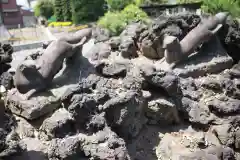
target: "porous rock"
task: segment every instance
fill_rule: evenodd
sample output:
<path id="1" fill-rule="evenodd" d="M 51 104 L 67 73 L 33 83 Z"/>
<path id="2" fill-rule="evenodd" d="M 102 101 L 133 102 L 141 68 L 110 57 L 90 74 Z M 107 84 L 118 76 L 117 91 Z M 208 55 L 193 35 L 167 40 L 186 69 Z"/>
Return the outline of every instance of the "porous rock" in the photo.
<path id="1" fill-rule="evenodd" d="M 86 158 L 84 155 L 83 151 L 81 149 L 81 143 L 83 143 L 86 136 L 81 134 L 77 135 L 76 135 L 68 137 L 64 139 L 53 139 L 50 143 L 47 150 L 48 159 L 62 160 L 82 158 Z"/>
<path id="2" fill-rule="evenodd" d="M 101 93 L 96 93 L 91 94 L 74 94 L 70 101 L 70 105 L 68 107 L 68 111 L 72 114 L 75 121 L 81 129 L 90 119 L 90 116 L 94 114 L 98 109 L 98 105 L 102 104 L 109 99 L 109 96 L 107 94 Z"/>
<path id="3" fill-rule="evenodd" d="M 117 78 L 119 77 L 123 78 L 125 77 L 127 72 L 127 68 L 126 64 L 116 63 L 111 63 L 109 64 L 105 62 L 100 62 L 102 63 L 99 63 L 95 66 L 96 70 L 97 73 L 105 77 L 112 78 Z"/>
<path id="4" fill-rule="evenodd" d="M 22 152 L 22 150 L 20 147 L 18 142 L 19 138 L 16 134 L 15 135 L 14 129 L 16 126 L 16 121 L 14 117 L 9 110 L 6 110 L 2 102 L 0 102 L 0 138 L 1 136 L 0 145 L 0 159 L 8 159 L 12 156 L 16 155 Z"/>
<path id="5" fill-rule="evenodd" d="M 207 125 L 212 121 L 213 121 L 214 117 L 213 115 L 205 105 L 199 103 L 186 97 L 183 97 L 181 101 L 182 105 L 182 108 L 180 108 L 180 111 L 183 111 L 181 112 L 186 114 L 183 114 L 182 118 L 187 119 L 191 122 L 196 124 Z"/>
<path id="6" fill-rule="evenodd" d="M 156 51 L 152 46 L 153 46 L 153 42 L 152 41 L 148 39 L 144 39 L 141 44 L 141 50 L 144 56 L 152 59 L 156 59 L 159 58 L 159 57 Z"/>
<path id="7" fill-rule="evenodd" d="M 137 136 L 143 126 L 146 122 L 146 120 L 144 114 L 144 110 L 146 109 L 147 105 L 142 95 L 136 91 L 130 91 L 132 90 L 129 91 L 124 93 L 124 92 L 119 95 L 116 97 L 111 99 L 104 104 L 101 109 L 106 112 L 106 116 L 107 122 L 110 126 L 114 128 L 114 131 L 118 133 L 120 136 L 125 138 L 126 139 Z"/>
<path id="8" fill-rule="evenodd" d="M 89 59 L 94 60 L 99 60 L 108 58 L 111 53 L 111 47 L 110 45 L 106 43 L 101 42 L 96 44 L 88 51 L 88 52 L 83 55 Z"/>
<path id="9" fill-rule="evenodd" d="M 225 115 L 234 114 L 238 114 L 240 110 L 240 100 L 230 98 L 222 96 L 219 97 L 222 99 L 217 99 L 217 97 L 212 97 L 210 100 L 210 98 L 206 101 L 208 101 L 207 104 L 209 108 L 212 112 L 214 112 L 219 115 Z"/>
<path id="10" fill-rule="evenodd" d="M 179 92 L 179 79 L 176 75 L 171 72 L 161 71 L 157 71 L 159 72 L 153 71 L 155 72 L 149 73 L 143 72 L 143 76 L 149 84 L 150 89 L 152 85 L 152 88 L 157 87 L 153 90 L 155 90 L 159 89 L 163 94 L 168 95 L 173 95 Z"/>
<path id="11" fill-rule="evenodd" d="M 83 134 L 80 134 L 73 136 L 67 138 L 62 140 L 60 139 L 56 139 L 52 141 L 50 146 L 48 150 L 48 154 L 49 158 L 54 158 L 63 160 L 70 159 L 80 158 L 85 159 L 108 159 L 112 160 L 117 159 L 129 159 L 128 156 L 124 141 L 120 138 L 113 132 L 112 132 L 108 127 L 101 131 L 100 131 L 93 135 L 88 136 Z"/>
<path id="12" fill-rule="evenodd" d="M 231 158 L 235 157 L 234 156 L 234 151 L 229 148 L 226 150 L 222 147 L 221 146 L 214 135 L 215 134 L 209 133 L 200 132 L 185 130 L 187 131 L 168 133 L 164 135 L 164 136 L 157 147 L 156 152 L 159 160 L 164 159 L 188 159 L 190 160 L 203 158 L 208 159 L 210 160 L 211 158 L 216 159 L 220 159 L 221 155 L 223 155 L 227 156 L 229 152 L 225 153 L 228 149 L 229 150 Z M 198 149 L 202 147 L 202 150 Z M 199 152 L 203 152 L 200 155 Z"/>
<path id="13" fill-rule="evenodd" d="M 235 63 L 239 63 L 238 62 L 240 59 L 239 52 L 238 52 L 240 48 L 239 44 L 240 42 L 240 26 L 239 22 L 236 21 L 238 20 L 229 19 L 226 24 L 224 24 L 222 28 L 218 34 L 219 38 L 220 38 L 221 42 L 226 50 L 227 50 L 228 54 L 232 57 Z"/>
<path id="14" fill-rule="evenodd" d="M 138 47 L 137 44 L 137 40 L 141 32 L 141 31 L 145 29 L 145 26 L 140 23 L 133 23 L 129 25 L 128 25 L 125 30 L 121 33 L 120 38 L 121 38 L 121 42 L 119 48 L 120 53 L 121 51 L 121 56 L 125 58 L 129 58 L 129 59 L 138 57 L 137 51 Z"/>
<path id="15" fill-rule="evenodd" d="M 99 81 L 100 81 L 101 77 L 94 74 L 90 74 L 87 78 L 82 80 L 77 84 L 67 89 L 61 97 L 61 101 L 63 102 L 65 106 L 68 106 L 70 102 L 69 102 L 74 94 L 87 93 L 92 93 L 92 91 L 96 86 Z"/>
<path id="16" fill-rule="evenodd" d="M 121 38 L 117 36 L 118 37 L 111 37 L 108 42 L 108 43 L 111 47 L 112 50 L 117 50 L 118 49 L 121 42 Z"/>
<path id="17" fill-rule="evenodd" d="M 138 56 L 137 51 L 137 47 L 134 40 L 133 41 L 132 37 L 128 36 L 124 36 L 121 40 L 121 45 L 120 43 L 119 49 L 121 53 L 121 56 L 125 58 L 136 58 Z"/>
<path id="18" fill-rule="evenodd" d="M 54 96 L 50 96 L 46 93 L 43 93 L 43 94 L 26 101 L 25 100 L 21 100 L 21 97 L 16 89 L 13 89 L 9 91 L 5 100 L 5 106 L 6 106 L 15 114 L 23 117 L 29 120 L 31 120 L 36 119 L 49 113 L 53 111 L 61 105 L 60 102 L 59 98 L 57 98 Z"/>
<path id="19" fill-rule="evenodd" d="M 33 125 L 23 118 L 16 116 L 15 117 L 17 122 L 17 126 L 15 130 L 18 135 L 21 139 L 28 138 L 34 138 L 35 136 L 36 129 Z"/>
<path id="20" fill-rule="evenodd" d="M 146 112 L 146 116 L 147 116 L 150 122 L 148 123 L 153 124 L 158 124 L 162 126 L 170 125 L 174 124 L 178 124 L 180 122 L 180 118 L 179 117 L 177 108 L 175 104 L 168 100 L 161 98 L 160 98 L 148 102 L 148 108 Z"/>
<path id="21" fill-rule="evenodd" d="M 6 88 L 4 89 L 11 90 L 9 89 L 13 88 L 14 84 L 13 86 L 13 75 L 12 74 L 8 72 L 5 72 L 1 74 L 0 79 L 0 85 L 4 86 Z"/>
<path id="22" fill-rule="evenodd" d="M 222 145 L 229 146 L 229 147 L 233 146 L 235 139 L 234 140 L 235 132 L 233 126 L 230 124 L 222 124 L 224 125 L 213 126 L 211 130 L 214 132 L 220 141 Z"/>
<path id="23" fill-rule="evenodd" d="M 40 132 L 40 139 L 47 139 L 45 140 L 56 138 L 64 138 L 65 136 L 73 134 L 74 130 L 74 123 L 72 115 L 65 109 L 64 108 L 60 108 L 52 114 L 52 116 L 44 120 L 39 130 Z"/>

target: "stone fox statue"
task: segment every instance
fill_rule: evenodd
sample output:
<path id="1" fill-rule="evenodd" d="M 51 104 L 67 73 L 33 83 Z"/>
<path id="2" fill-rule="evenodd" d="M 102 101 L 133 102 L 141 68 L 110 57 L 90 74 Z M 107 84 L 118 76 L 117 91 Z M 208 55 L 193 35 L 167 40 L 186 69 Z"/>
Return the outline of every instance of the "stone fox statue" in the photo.
<path id="1" fill-rule="evenodd" d="M 18 91 L 22 94 L 22 98 L 26 100 L 28 99 L 34 94 L 47 88 L 51 83 L 55 75 L 61 70 L 64 59 L 73 56 L 76 51 L 81 50 L 85 42 L 90 39 L 91 32 L 87 32 L 85 31 L 87 30 L 83 31 L 80 37 L 74 36 L 73 39 L 68 38 L 64 39 L 60 39 L 52 42 L 46 49 L 42 56 L 37 59 L 36 61 L 32 60 L 26 60 L 21 64 L 18 67 L 15 73 L 14 78 L 14 84 Z M 68 43 L 69 42 L 75 43 L 77 40 L 79 40 L 78 43 L 74 44 Z"/>
<path id="2" fill-rule="evenodd" d="M 165 52 L 164 54 L 166 62 L 170 64 L 173 63 L 180 61 L 186 57 L 187 57 L 192 53 L 193 53 L 196 48 L 201 44 L 208 41 L 215 35 L 225 22 L 229 14 L 229 13 L 225 12 L 221 12 L 213 16 L 202 22 L 188 33 L 180 42 L 177 38 L 178 37 L 170 36 L 165 36 L 163 44 L 163 48 L 165 48 Z"/>

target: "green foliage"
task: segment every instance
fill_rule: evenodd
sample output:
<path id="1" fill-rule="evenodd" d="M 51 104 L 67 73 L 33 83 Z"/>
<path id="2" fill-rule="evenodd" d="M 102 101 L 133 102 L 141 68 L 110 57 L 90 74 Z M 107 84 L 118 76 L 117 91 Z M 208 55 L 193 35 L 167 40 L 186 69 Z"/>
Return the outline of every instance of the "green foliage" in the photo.
<path id="1" fill-rule="evenodd" d="M 132 21 L 138 21 L 140 20 L 146 22 L 146 21 L 148 18 L 147 14 L 142 10 L 138 7 L 135 5 L 131 4 L 127 6 L 124 8 L 125 9 L 121 11 L 122 16 L 123 16 L 125 21 L 128 23 Z"/>
<path id="2" fill-rule="evenodd" d="M 108 6 L 108 10 L 113 11 L 119 11 L 120 10 L 129 4 L 134 3 L 134 0 L 106 0 Z"/>
<path id="3" fill-rule="evenodd" d="M 128 5 L 130 4 L 134 4 L 138 6 L 146 4 L 146 5 L 153 4 L 161 4 L 166 3 L 169 1 L 167 0 L 105 0 L 108 6 L 108 10 L 113 11 L 119 11 L 124 8 Z"/>
<path id="4" fill-rule="evenodd" d="M 233 17 L 239 17 L 240 15 L 240 2 L 237 0 L 204 0 L 203 3 L 202 7 L 201 7 L 203 11 L 206 11 L 204 12 L 215 14 L 219 12 L 226 11 L 230 13 Z"/>
<path id="5" fill-rule="evenodd" d="M 57 21 L 64 21 L 64 16 L 63 5 L 64 5 L 62 0 L 55 0 L 54 6 L 54 10 Z"/>
<path id="6" fill-rule="evenodd" d="M 148 17 L 146 13 L 136 6 L 137 5 L 130 5 L 126 6 L 122 11 L 111 12 L 107 12 L 104 16 L 99 19 L 98 24 L 101 27 L 108 29 L 113 35 L 117 35 L 121 33 L 126 26 L 128 24 L 133 21 L 141 21 L 146 22 L 148 21 Z"/>
<path id="7" fill-rule="evenodd" d="M 168 0 L 143 0 L 142 4 L 149 5 L 160 4 L 164 4 L 168 3 Z"/>
<path id="8" fill-rule="evenodd" d="M 104 11 L 103 7 L 105 2 L 104 0 L 71 0 L 72 10 L 72 19 L 75 24 L 83 23 L 88 22 L 94 21 L 98 19 L 100 16 L 104 15 Z"/>
<path id="9" fill-rule="evenodd" d="M 70 0 L 62 0 L 62 2 L 63 6 L 62 4 L 63 15 L 64 21 L 71 21 L 72 16 L 71 9 L 71 5 Z"/>
<path id="10" fill-rule="evenodd" d="M 53 1 L 51 0 L 39 0 L 34 8 L 35 17 L 36 16 L 42 16 L 46 18 L 47 19 L 51 17 L 54 13 L 54 8 Z"/>
<path id="11" fill-rule="evenodd" d="M 99 19 L 98 24 L 100 26 L 107 29 L 114 35 L 116 35 L 120 33 L 125 28 L 127 24 L 124 19 L 120 12 L 107 12 L 103 17 Z"/>

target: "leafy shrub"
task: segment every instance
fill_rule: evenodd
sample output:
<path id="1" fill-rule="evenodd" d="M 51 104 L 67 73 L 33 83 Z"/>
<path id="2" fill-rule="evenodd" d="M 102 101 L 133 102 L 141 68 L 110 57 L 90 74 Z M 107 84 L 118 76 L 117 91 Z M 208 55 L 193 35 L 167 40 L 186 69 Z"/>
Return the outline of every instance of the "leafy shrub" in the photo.
<path id="1" fill-rule="evenodd" d="M 87 22 L 96 21 L 99 17 L 104 15 L 104 7 L 105 1 L 103 0 L 71 0 L 72 15 L 72 19 L 75 24 L 81 24 Z"/>
<path id="2" fill-rule="evenodd" d="M 121 33 L 126 26 L 128 24 L 133 21 L 139 21 L 148 22 L 149 19 L 148 18 L 147 14 L 135 5 L 131 4 L 127 6 L 122 11 L 118 12 L 119 11 L 113 12 L 107 12 L 104 16 L 99 19 L 98 24 L 101 27 L 108 29 L 113 35 L 117 35 Z"/>
<path id="3" fill-rule="evenodd" d="M 219 12 L 226 11 L 230 13 L 231 15 L 235 17 L 240 16 L 240 5 L 239 1 L 235 0 L 203 0 L 202 10 L 208 13 L 210 13 L 215 14 Z"/>
<path id="4" fill-rule="evenodd" d="M 133 0 L 106 0 L 108 6 L 108 10 L 113 11 L 119 11 L 129 4 L 131 4 L 135 1 Z"/>
<path id="5" fill-rule="evenodd" d="M 142 10 L 138 7 L 135 5 L 131 4 L 129 5 L 122 10 L 121 13 L 127 23 L 131 22 L 132 21 L 141 21 L 139 20 L 146 22 L 148 18 L 147 14 Z"/>
<path id="6" fill-rule="evenodd" d="M 54 5 L 52 0 L 39 0 L 35 6 L 34 8 L 34 12 L 35 16 L 42 16 L 46 18 L 47 19 L 51 17 L 54 13 Z"/>
<path id="7" fill-rule="evenodd" d="M 113 35 L 117 35 L 118 34 L 125 28 L 127 24 L 120 12 L 107 12 L 103 17 L 102 16 L 98 22 L 98 25 L 101 27 L 108 29 Z"/>
<path id="8" fill-rule="evenodd" d="M 166 3 L 169 1 L 167 0 L 105 0 L 108 6 L 108 10 L 113 11 L 119 11 L 124 8 L 128 5 L 130 4 L 134 4 L 138 6 L 146 4 L 146 5 L 155 4 L 161 4 Z"/>

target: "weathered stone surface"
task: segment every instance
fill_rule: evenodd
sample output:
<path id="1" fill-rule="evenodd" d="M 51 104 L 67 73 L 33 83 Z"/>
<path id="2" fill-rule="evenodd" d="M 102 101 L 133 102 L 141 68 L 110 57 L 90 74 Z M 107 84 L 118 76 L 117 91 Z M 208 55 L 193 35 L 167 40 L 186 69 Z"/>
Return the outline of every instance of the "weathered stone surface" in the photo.
<path id="1" fill-rule="evenodd" d="M 160 142 L 159 145 L 156 150 L 157 155 L 159 160 L 164 159 L 191 159 L 191 160 L 195 158 L 197 159 L 201 158 L 205 158 L 209 157 L 214 158 L 210 155 L 215 155 L 215 159 L 222 155 L 224 151 L 220 149 L 218 153 L 214 150 L 217 148 L 221 148 L 219 143 L 216 140 L 216 136 L 214 139 L 214 135 L 210 133 L 199 132 L 193 131 L 182 131 L 184 132 L 177 133 L 177 132 L 169 134 L 169 133 L 165 134 L 165 135 Z M 205 148 L 200 152 L 204 152 L 202 154 L 198 154 L 200 151 L 199 147 L 200 148 Z M 231 153 L 234 153 L 231 149 Z M 235 154 L 231 154 L 232 157 Z M 215 151 L 216 153 L 212 152 Z M 220 147 L 215 147 L 218 146 Z"/>
<path id="2" fill-rule="evenodd" d="M 118 137 L 117 134 L 111 131 L 110 128 L 107 127 L 101 131 L 98 132 L 94 135 L 87 137 L 84 143 L 82 144 L 81 145 L 82 149 L 84 152 L 85 156 L 90 157 L 93 159 L 107 159 L 112 160 L 119 159 L 126 160 L 130 160 L 127 149 L 126 148 L 124 140 Z"/>
<path id="3" fill-rule="evenodd" d="M 112 50 L 117 50 L 118 49 L 121 42 L 121 38 L 119 37 L 111 37 L 108 42 L 108 43 L 111 47 Z"/>
<path id="4" fill-rule="evenodd" d="M 176 105 L 170 101 L 167 100 L 162 98 L 160 98 L 148 102 L 148 108 L 146 112 L 146 116 L 148 117 L 150 125 L 151 124 L 158 124 L 162 126 L 166 126 L 174 124 L 178 124 L 180 121 L 180 120 L 177 109 Z"/>
<path id="5" fill-rule="evenodd" d="M 126 65 L 128 64 L 114 63 L 110 63 L 110 64 L 103 62 L 100 63 L 95 66 L 97 73 L 105 77 L 112 78 L 116 78 L 120 77 L 124 78 L 126 76 L 127 72 L 127 67 Z"/>
<path id="6" fill-rule="evenodd" d="M 101 42 L 109 40 L 110 36 L 110 32 L 107 30 L 102 28 L 96 27 L 95 27 L 92 32 L 92 39 L 93 37 L 96 41 L 97 42 Z"/>
<path id="7" fill-rule="evenodd" d="M 141 93 L 139 93 L 135 91 L 129 91 L 124 93 L 122 93 L 116 97 L 111 99 L 104 104 L 101 109 L 106 112 L 106 116 L 107 122 L 114 130 L 116 132 L 122 137 L 126 139 L 137 136 L 143 126 L 146 122 L 146 120 L 144 114 L 144 110 L 146 109 L 147 105 Z"/>
<path id="8" fill-rule="evenodd" d="M 178 87 L 179 82 L 179 78 L 171 72 L 161 71 L 157 71 L 159 72 L 154 72 L 149 74 L 145 72 L 143 72 L 143 76 L 150 85 L 153 85 L 153 87 L 157 87 L 162 91 L 166 91 L 166 94 L 171 95 L 173 95 L 179 92 L 179 85 Z M 157 90 L 157 88 L 154 89 Z"/>
<path id="9" fill-rule="evenodd" d="M 14 87 L 13 84 L 13 75 L 12 74 L 8 72 L 5 72 L 1 74 L 0 79 L 0 85 L 4 86 L 7 90 L 9 90 Z"/>
<path id="10" fill-rule="evenodd" d="M 109 96 L 105 94 L 101 93 L 95 93 L 91 94 L 74 94 L 70 101 L 71 102 L 69 106 L 68 107 L 68 111 L 72 114 L 74 119 L 76 123 L 78 123 L 79 128 L 84 127 L 85 123 L 90 120 L 91 115 L 93 115 L 98 109 L 98 105 L 102 104 L 109 99 Z"/>
<path id="11" fill-rule="evenodd" d="M 96 44 L 85 54 L 84 55 L 85 57 L 91 60 L 99 60 L 108 58 L 111 53 L 111 47 L 110 45 L 106 43 L 101 42 Z"/>
<path id="12" fill-rule="evenodd" d="M 122 81 L 122 85 L 125 89 L 134 90 L 141 90 L 142 86 L 143 87 L 145 79 L 144 81 L 144 79 L 141 73 L 141 71 L 140 67 L 134 66 L 129 66 L 130 70 L 127 72 L 126 76 Z"/>
<path id="13" fill-rule="evenodd" d="M 229 159 L 235 159 L 234 152 L 232 149 L 227 147 L 228 148 L 220 147 L 211 147 L 211 148 L 200 151 L 195 152 L 185 156 L 180 156 L 180 160 L 202 160 L 200 159 L 208 160 L 212 160 Z"/>
<path id="14" fill-rule="evenodd" d="M 20 143 L 21 148 L 22 148 L 25 150 L 20 154 L 12 157 L 11 160 L 17 159 L 22 160 L 47 160 L 47 149 L 48 143 L 41 141 L 35 138 L 25 138 L 21 140 Z"/>
<path id="15" fill-rule="evenodd" d="M 86 158 L 84 155 L 83 151 L 81 149 L 81 144 L 82 142 L 83 144 L 85 135 L 79 134 L 81 135 L 76 135 L 63 139 L 56 139 L 52 140 L 47 150 L 48 154 L 48 158 L 51 159 L 62 160 L 82 158 Z"/>
<path id="16" fill-rule="evenodd" d="M 87 130 L 90 132 L 94 133 L 100 130 L 103 130 L 106 125 L 107 125 L 105 117 L 105 113 L 103 112 L 104 113 L 93 115 L 92 117 L 87 124 Z"/>
<path id="17" fill-rule="evenodd" d="M 214 126 L 212 127 L 213 133 L 214 131 L 216 135 L 220 141 L 222 145 L 229 146 L 231 147 L 234 143 L 235 139 L 234 138 L 234 129 L 232 125 L 230 124 L 222 124 L 224 125 Z"/>
<path id="18" fill-rule="evenodd" d="M 15 119 L 10 112 L 5 109 L 3 104 L 2 104 L 0 100 L 0 137 L 0 159 L 8 158 L 21 152 L 22 151 L 17 142 L 19 137 L 11 137 L 11 133 L 12 135 L 14 134 L 14 130 L 13 130 L 16 125 L 16 123 Z"/>
<path id="19" fill-rule="evenodd" d="M 202 93 L 198 91 L 198 87 L 193 78 L 180 78 L 180 84 L 179 84 L 181 88 L 182 96 L 183 96 L 190 99 L 194 101 L 198 101 L 201 98 L 202 94 Z"/>
<path id="20" fill-rule="evenodd" d="M 29 120 L 31 120 L 36 119 L 49 113 L 53 111 L 60 106 L 60 100 L 57 98 L 53 96 L 45 95 L 47 94 L 41 96 L 35 97 L 27 101 L 21 100 L 21 96 L 19 94 L 16 89 L 13 89 L 9 91 L 7 97 L 5 101 L 5 106 L 6 106 L 15 114 L 23 117 Z M 45 97 L 48 96 L 50 97 Z"/>
<path id="21" fill-rule="evenodd" d="M 232 99 L 227 97 L 221 96 L 220 98 L 222 99 L 217 99 L 217 96 L 216 98 L 212 97 L 212 99 L 209 99 L 207 103 L 208 106 L 211 111 L 216 113 L 217 114 L 221 115 L 238 114 L 240 111 L 240 100 Z"/>
<path id="22" fill-rule="evenodd" d="M 101 78 L 98 76 L 94 74 L 90 74 L 87 78 L 82 80 L 77 84 L 73 86 L 68 88 L 63 94 L 61 97 L 61 101 L 67 106 L 68 106 L 70 102 L 69 102 L 74 94 L 86 93 L 90 93 L 92 92 L 92 88 L 93 90 L 97 84 L 100 80 Z"/>
<path id="23" fill-rule="evenodd" d="M 185 97 L 183 97 L 182 100 L 182 108 L 179 110 L 182 110 L 183 114 L 184 112 L 185 114 L 182 118 L 186 119 L 185 118 L 189 119 L 190 122 L 198 124 L 207 125 L 212 121 L 214 117 L 213 116 L 207 107 L 202 107 L 205 105 L 201 105 L 197 103 L 197 102 Z M 185 117 L 186 116 L 188 117 Z"/>
<path id="24" fill-rule="evenodd" d="M 21 139 L 27 138 L 31 138 L 35 137 L 36 128 L 33 127 L 28 121 L 23 118 L 16 116 L 15 117 L 17 122 L 17 126 L 15 130 L 18 135 Z"/>
<path id="25" fill-rule="evenodd" d="M 81 134 L 75 135 L 62 140 L 60 139 L 56 139 L 52 141 L 48 151 L 49 158 L 54 158 L 63 160 L 70 159 L 80 158 L 82 159 L 86 158 L 99 159 L 108 159 L 112 160 L 117 159 L 129 159 L 125 144 L 123 140 L 117 137 L 117 135 L 108 128 L 105 128 L 105 129 L 93 135 L 89 136 L 88 136 Z"/>
<path id="26" fill-rule="evenodd" d="M 128 25 L 126 29 L 122 32 L 120 36 L 121 40 L 120 44 L 119 49 L 120 52 L 122 57 L 127 58 L 134 58 L 138 57 L 137 51 L 138 47 L 137 44 L 137 40 L 141 32 L 142 31 L 146 28 L 145 27 L 143 24 L 139 23 L 134 23 L 129 25 Z"/>
<path id="27" fill-rule="evenodd" d="M 138 56 L 137 51 L 137 46 L 135 44 L 134 39 L 133 41 L 132 37 L 128 36 L 123 36 L 125 37 L 121 39 L 121 43 L 119 47 L 120 53 L 121 51 L 121 56 L 125 58 L 136 58 Z"/>
<path id="28" fill-rule="evenodd" d="M 218 32 L 218 37 L 219 37 L 221 41 L 228 53 L 233 59 L 236 64 L 240 59 L 239 52 L 238 52 L 240 48 L 239 44 L 240 42 L 240 27 L 239 22 L 236 21 L 238 20 L 231 19 L 230 18 L 224 26 L 223 24 L 223 26 L 219 33 Z"/>
<path id="29" fill-rule="evenodd" d="M 64 108 L 60 108 L 60 109 L 54 112 L 51 117 L 48 118 L 44 120 L 39 130 L 40 132 L 40 139 L 46 139 L 46 140 L 54 138 L 64 138 L 65 136 L 73 134 L 74 130 L 74 123 L 72 115 L 65 109 Z"/>
<path id="30" fill-rule="evenodd" d="M 159 57 L 156 51 L 152 46 L 153 46 L 153 42 L 151 40 L 145 39 L 144 39 L 141 44 L 141 48 L 142 54 L 146 57 L 153 59 L 155 59 L 159 58 Z"/>

